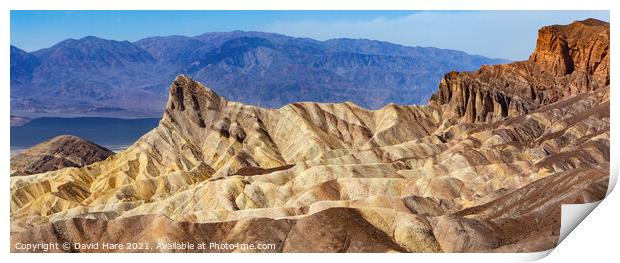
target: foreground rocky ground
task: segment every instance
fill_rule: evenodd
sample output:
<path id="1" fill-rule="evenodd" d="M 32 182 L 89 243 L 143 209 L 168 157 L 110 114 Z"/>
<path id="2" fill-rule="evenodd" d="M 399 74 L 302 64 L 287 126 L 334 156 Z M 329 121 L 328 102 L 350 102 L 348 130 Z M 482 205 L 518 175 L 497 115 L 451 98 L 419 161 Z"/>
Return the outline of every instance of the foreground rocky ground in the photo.
<path id="1" fill-rule="evenodd" d="M 236 249 L 232 251 L 298 252 L 418 252 L 541 251 L 553 247 L 559 237 L 561 204 L 591 202 L 604 198 L 609 174 L 609 24 L 591 19 L 564 26 L 548 26 L 540 30 L 536 49 L 529 60 L 505 65 L 486 66 L 475 72 L 447 74 L 427 106 L 388 105 L 378 110 L 366 110 L 351 103 L 325 104 L 307 102 L 291 104 L 278 109 L 266 109 L 228 101 L 202 85 L 184 76 L 179 76 L 173 81 L 164 115 L 159 126 L 144 136 L 128 149 L 100 162 L 81 168 L 67 168 L 45 173 L 11 178 L 11 250 L 18 243 L 56 242 L 84 243 L 101 242 L 117 243 L 140 242 L 149 245 L 132 249 L 76 248 L 59 248 L 52 251 L 214 251 L 231 251 L 207 247 L 197 250 L 179 247 L 159 248 L 158 243 L 198 243 L 202 242 L 276 244 L 268 249 Z"/>

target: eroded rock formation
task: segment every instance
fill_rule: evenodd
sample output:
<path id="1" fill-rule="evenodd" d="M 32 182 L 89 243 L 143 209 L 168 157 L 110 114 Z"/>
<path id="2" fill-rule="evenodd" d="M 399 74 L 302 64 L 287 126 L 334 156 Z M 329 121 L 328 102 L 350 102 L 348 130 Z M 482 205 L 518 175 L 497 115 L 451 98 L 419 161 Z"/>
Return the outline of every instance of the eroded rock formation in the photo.
<path id="1" fill-rule="evenodd" d="M 609 40 L 610 32 L 608 23 L 592 19 L 577 21 L 569 25 L 556 25 L 543 27 L 539 31 L 536 48 L 528 60 L 504 65 L 484 66 L 476 72 L 453 72 L 443 77 L 438 91 L 431 99 L 430 105 L 441 105 L 445 114 L 459 118 L 466 122 L 493 122 L 504 118 L 522 115 L 541 106 L 556 102 L 566 97 L 607 88 L 610 80 L 609 65 Z"/>
<path id="2" fill-rule="evenodd" d="M 389 105 L 379 110 L 367 110 L 352 104 L 295 103 L 276 109 L 265 109 L 226 100 L 202 85 L 184 76 L 177 77 L 172 83 L 165 113 L 158 127 L 145 135 L 128 149 L 105 160 L 82 168 L 68 168 L 41 174 L 11 178 L 11 242 L 147 242 L 154 248 L 158 242 L 238 242 L 276 244 L 270 251 L 290 252 L 387 251 L 415 252 L 540 251 L 554 246 L 560 232 L 560 204 L 590 202 L 602 199 L 606 193 L 609 168 L 609 24 L 587 19 L 567 26 L 554 26 L 541 29 L 537 49 L 528 61 L 483 68 L 476 72 L 447 74 L 428 106 Z M 93 250 L 72 248 L 71 251 L 128 251 L 97 249 Z M 169 251 L 136 248 L 130 251 Z"/>
<path id="3" fill-rule="evenodd" d="M 11 176 L 34 174 L 52 171 L 67 167 L 82 167 L 105 159 L 114 154 L 112 151 L 103 147 L 75 136 L 66 135 L 62 135 L 41 143 L 30 148 L 21 153 L 16 155 L 11 158 Z"/>

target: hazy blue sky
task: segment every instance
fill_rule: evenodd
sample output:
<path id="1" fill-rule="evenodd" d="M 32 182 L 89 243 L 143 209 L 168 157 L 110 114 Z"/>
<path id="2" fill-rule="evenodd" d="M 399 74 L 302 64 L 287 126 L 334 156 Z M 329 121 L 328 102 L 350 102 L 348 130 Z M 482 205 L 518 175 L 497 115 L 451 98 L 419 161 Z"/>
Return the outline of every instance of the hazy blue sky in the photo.
<path id="1" fill-rule="evenodd" d="M 182 35 L 193 36 L 208 32 L 218 31 L 249 30 L 272 32 L 321 40 L 344 37 L 373 39 L 413 46 L 430 46 L 460 50 L 473 54 L 478 54 L 490 57 L 517 60 L 526 59 L 535 45 L 537 29 L 543 25 L 556 24 L 564 24 L 591 17 L 609 21 L 609 11 L 11 11 L 11 44 L 28 51 L 36 50 L 47 47 L 68 38 L 79 38 L 92 35 L 108 39 L 133 41 L 150 36 Z"/>

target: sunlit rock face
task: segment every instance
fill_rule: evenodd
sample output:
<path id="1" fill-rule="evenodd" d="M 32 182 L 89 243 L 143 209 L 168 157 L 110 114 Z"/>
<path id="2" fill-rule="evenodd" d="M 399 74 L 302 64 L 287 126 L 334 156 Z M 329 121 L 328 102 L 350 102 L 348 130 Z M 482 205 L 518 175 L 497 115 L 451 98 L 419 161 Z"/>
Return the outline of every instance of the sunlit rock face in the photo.
<path id="1" fill-rule="evenodd" d="M 45 173 L 11 178 L 11 242 L 148 242 L 239 242 L 276 244 L 269 252 L 478 252 L 483 251 L 516 252 L 545 250 L 554 246 L 560 232 L 560 204 L 592 202 L 604 198 L 609 174 L 609 24 L 591 19 L 566 25 L 541 28 L 536 49 L 529 60 L 505 65 L 487 66 L 475 72 L 447 74 L 427 106 L 388 105 L 378 110 L 367 110 L 351 103 L 329 104 L 305 102 L 286 105 L 278 109 L 266 109 L 229 101 L 187 76 L 178 76 L 171 84 L 167 105 L 159 126 L 139 139 L 133 146 L 103 161 L 81 168 L 67 168 Z M 109 251 L 104 249 L 77 249 L 82 252 Z M 188 251 L 183 249 L 160 249 L 157 251 Z M 216 248 L 203 251 L 222 252 Z"/>
<path id="2" fill-rule="evenodd" d="M 484 66 L 476 72 L 454 72 L 446 75 L 441 82 L 438 92 L 431 97 L 431 104 L 442 105 L 445 113 L 468 122 L 490 122 L 505 118 L 519 116 L 545 105 L 556 102 L 564 98 L 593 91 L 608 89 L 610 79 L 609 66 L 609 24 L 598 20 L 590 19 L 566 25 L 556 25 L 543 27 L 539 31 L 536 48 L 528 60 L 504 65 Z"/>

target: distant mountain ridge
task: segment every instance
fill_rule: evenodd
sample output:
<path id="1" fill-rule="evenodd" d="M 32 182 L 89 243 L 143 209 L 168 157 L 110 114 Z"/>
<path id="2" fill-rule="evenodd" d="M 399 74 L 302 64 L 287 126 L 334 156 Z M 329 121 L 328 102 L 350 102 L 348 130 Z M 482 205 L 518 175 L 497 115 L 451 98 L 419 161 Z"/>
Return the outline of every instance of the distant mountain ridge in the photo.
<path id="1" fill-rule="evenodd" d="M 271 33 L 235 31 L 208 33 L 193 37 L 180 36 L 150 37 L 133 42 L 108 40 L 90 36 L 79 39 L 68 39 L 48 48 L 29 53 L 11 45 L 11 113 L 27 116 L 84 116 L 151 117 L 161 115 L 161 109 L 165 102 L 167 81 L 179 74 L 185 74 L 205 84 L 224 96 L 249 104 L 276 108 L 289 103 L 301 101 L 332 102 L 350 101 L 367 108 L 379 108 L 389 103 L 406 104 L 422 104 L 427 101 L 444 73 L 455 70 L 464 71 L 473 70 L 482 65 L 502 63 L 507 61 L 466 54 L 460 51 L 421 47 L 408 47 L 380 41 L 357 39 L 335 39 L 320 41 L 307 38 L 297 38 Z"/>

